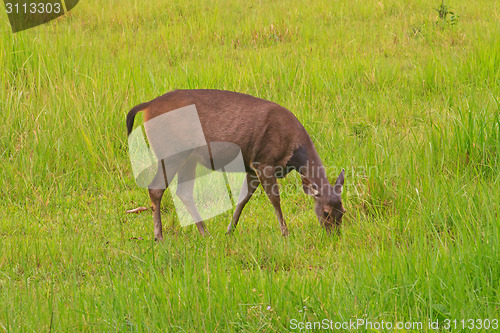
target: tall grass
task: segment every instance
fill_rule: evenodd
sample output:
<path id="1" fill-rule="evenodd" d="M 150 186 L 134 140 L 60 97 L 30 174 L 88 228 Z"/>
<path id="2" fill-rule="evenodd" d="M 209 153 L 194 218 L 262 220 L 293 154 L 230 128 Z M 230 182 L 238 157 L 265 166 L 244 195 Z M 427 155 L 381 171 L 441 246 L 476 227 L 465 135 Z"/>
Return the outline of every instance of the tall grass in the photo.
<path id="1" fill-rule="evenodd" d="M 448 319 L 500 319 L 499 168 L 500 144 L 499 72 L 500 46 L 495 1 L 448 4 L 459 17 L 457 24 L 440 24 L 435 1 L 306 2 L 284 1 L 261 3 L 221 0 L 194 2 L 98 1 L 82 1 L 70 14 L 48 24 L 12 35 L 5 14 L 0 15 L 0 245 L 0 331 L 291 331 L 290 319 L 305 321 L 364 319 L 375 321 L 420 321 L 425 322 Z M 179 227 L 171 198 L 164 198 L 165 244 L 154 244 L 151 214 L 125 215 L 127 209 L 148 205 L 148 194 L 134 184 L 127 154 L 125 114 L 133 106 L 176 88 L 213 88 L 239 91 L 277 102 L 292 110 L 310 133 L 332 180 L 344 166 L 347 172 L 344 199 L 347 212 L 340 237 L 328 237 L 319 227 L 312 209 L 313 201 L 299 190 L 282 193 L 282 207 L 292 235 L 282 240 L 271 204 L 259 189 L 247 206 L 234 237 L 223 235 L 232 215 L 230 211 L 207 222 L 212 237 L 201 238 L 194 227 Z M 294 173 L 281 182 L 284 188 L 301 181 Z"/>

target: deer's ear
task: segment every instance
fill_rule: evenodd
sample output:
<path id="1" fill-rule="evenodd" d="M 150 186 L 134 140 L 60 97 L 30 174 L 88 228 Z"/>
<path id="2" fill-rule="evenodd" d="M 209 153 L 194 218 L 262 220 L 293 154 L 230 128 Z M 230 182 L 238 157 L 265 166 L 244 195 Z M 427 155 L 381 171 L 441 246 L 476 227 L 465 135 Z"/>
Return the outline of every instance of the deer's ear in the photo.
<path id="1" fill-rule="evenodd" d="M 319 189 L 318 185 L 308 178 L 304 176 L 302 176 L 303 189 L 306 194 L 311 195 L 317 198 L 318 197 L 320 196 Z"/>
<path id="2" fill-rule="evenodd" d="M 342 170 L 338 177 L 334 186 L 335 190 L 336 193 L 340 195 L 342 192 L 343 187 L 344 183 L 344 179 L 345 171 L 343 168 Z"/>

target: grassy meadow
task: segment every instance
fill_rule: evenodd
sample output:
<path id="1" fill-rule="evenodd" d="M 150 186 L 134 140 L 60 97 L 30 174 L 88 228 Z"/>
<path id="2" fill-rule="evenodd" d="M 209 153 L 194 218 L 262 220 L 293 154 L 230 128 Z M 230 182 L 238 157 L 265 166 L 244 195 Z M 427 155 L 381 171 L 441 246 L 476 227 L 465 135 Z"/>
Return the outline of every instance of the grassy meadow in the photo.
<path id="1" fill-rule="evenodd" d="M 290 322 L 367 320 L 373 322 L 422 322 L 424 327 L 413 326 L 405 330 L 358 328 L 350 331 L 433 331 L 428 322 L 457 320 L 455 331 L 462 331 L 462 319 L 500 319 L 500 13 L 498 1 L 447 1 L 450 14 L 439 16 L 440 0 L 382 1 L 167 1 L 84 1 L 80 2 L 69 14 L 38 27 L 12 35 L 4 10 L 0 15 L 0 332 L 132 332 L 155 331 L 182 332 L 299 332 Z M 206 222 L 212 237 L 201 238 L 195 226 L 180 227 L 170 195 L 163 196 L 164 244 L 154 243 L 152 213 L 125 214 L 126 210 L 150 204 L 147 191 L 136 186 L 129 160 L 124 116 L 135 105 L 176 89 L 211 88 L 242 92 L 273 101 L 291 110 L 308 130 L 333 182 L 342 168 L 346 169 L 343 203 L 347 211 L 340 236 L 330 237 L 320 228 L 313 210 L 313 199 L 303 193 L 296 172 L 279 182 L 289 190 L 282 193 L 282 207 L 291 235 L 283 240 L 273 209 L 263 191 L 259 189 L 244 210 L 234 237 L 224 235 L 232 210 Z M 493 331 L 475 325 L 473 331 Z"/>

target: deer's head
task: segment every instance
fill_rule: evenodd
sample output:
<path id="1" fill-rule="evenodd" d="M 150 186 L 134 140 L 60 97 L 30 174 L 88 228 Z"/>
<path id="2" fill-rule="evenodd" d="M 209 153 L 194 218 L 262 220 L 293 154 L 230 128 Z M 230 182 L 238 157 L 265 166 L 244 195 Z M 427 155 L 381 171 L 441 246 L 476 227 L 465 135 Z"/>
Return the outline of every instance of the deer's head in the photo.
<path id="1" fill-rule="evenodd" d="M 344 183 L 344 176 L 345 172 L 343 168 L 342 170 L 333 186 L 329 183 L 323 184 L 317 184 L 306 177 L 302 177 L 304 192 L 314 197 L 316 202 L 315 207 L 315 212 L 320 223 L 326 230 L 329 234 L 333 230 L 338 230 L 338 228 L 341 224 L 343 215 L 346 211 L 342 204 L 341 194 Z"/>

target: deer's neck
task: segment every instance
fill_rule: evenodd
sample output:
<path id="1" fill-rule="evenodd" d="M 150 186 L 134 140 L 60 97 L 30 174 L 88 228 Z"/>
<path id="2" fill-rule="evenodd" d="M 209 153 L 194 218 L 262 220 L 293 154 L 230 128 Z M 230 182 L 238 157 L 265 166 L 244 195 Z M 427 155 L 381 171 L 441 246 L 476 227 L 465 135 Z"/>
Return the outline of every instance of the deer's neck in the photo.
<path id="1" fill-rule="evenodd" d="M 310 138 L 306 144 L 299 147 L 294 153 L 291 161 L 294 165 L 295 169 L 303 176 L 307 177 L 307 178 L 315 183 L 320 186 L 324 185 L 329 184 L 326 174 L 325 168 Z"/>

